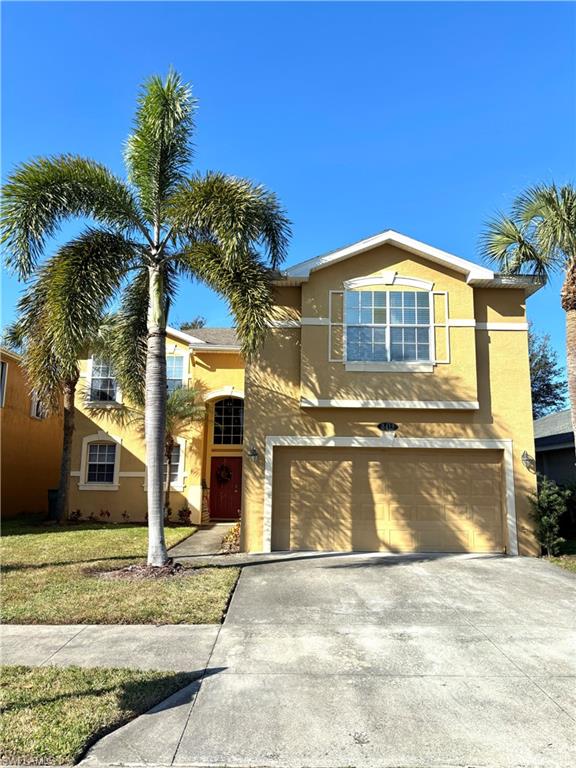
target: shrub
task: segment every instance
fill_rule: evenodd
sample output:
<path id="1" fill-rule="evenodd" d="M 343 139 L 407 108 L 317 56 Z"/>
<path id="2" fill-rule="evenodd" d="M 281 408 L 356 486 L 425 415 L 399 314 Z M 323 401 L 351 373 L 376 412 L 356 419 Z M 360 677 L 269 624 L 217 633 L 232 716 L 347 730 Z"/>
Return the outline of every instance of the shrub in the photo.
<path id="1" fill-rule="evenodd" d="M 558 554 L 560 546 L 564 541 L 560 534 L 560 519 L 566 511 L 568 499 L 571 495 L 570 490 L 563 489 L 547 477 L 541 476 L 539 480 L 538 492 L 530 497 L 532 508 L 532 517 L 536 523 L 535 533 L 545 555 L 550 556 Z"/>

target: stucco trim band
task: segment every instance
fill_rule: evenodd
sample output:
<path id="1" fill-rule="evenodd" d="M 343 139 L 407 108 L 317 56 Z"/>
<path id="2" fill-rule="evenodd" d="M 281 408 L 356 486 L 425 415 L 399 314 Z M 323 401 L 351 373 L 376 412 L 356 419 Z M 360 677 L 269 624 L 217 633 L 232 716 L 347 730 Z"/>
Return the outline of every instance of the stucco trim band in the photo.
<path id="1" fill-rule="evenodd" d="M 479 401 L 439 401 L 399 400 L 374 400 L 301 398 L 300 407 L 305 408 L 376 408 L 387 409 L 442 410 L 479 410 Z"/>
<path id="2" fill-rule="evenodd" d="M 528 331 L 528 323 L 498 322 L 477 322 L 476 327 L 479 330 L 508 331 Z"/>
<path id="3" fill-rule="evenodd" d="M 267 436 L 266 440 L 265 455 L 264 485 L 263 534 L 262 553 L 271 553 L 272 527 L 273 480 L 274 447 L 333 447 L 435 449 L 498 449 L 503 451 L 504 463 L 505 504 L 508 545 L 507 552 L 511 555 L 518 556 L 518 544 L 513 463 L 513 442 L 509 439 L 432 438 L 403 438 L 387 439 L 380 437 L 333 437 L 311 436 Z"/>

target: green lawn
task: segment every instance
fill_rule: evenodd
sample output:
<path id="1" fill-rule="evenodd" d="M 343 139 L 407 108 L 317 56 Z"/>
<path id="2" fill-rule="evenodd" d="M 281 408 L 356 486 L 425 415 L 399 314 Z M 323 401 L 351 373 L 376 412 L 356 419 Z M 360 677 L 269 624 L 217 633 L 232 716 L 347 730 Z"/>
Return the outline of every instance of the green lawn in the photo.
<path id="1" fill-rule="evenodd" d="M 565 542 L 561 548 L 561 554 L 558 556 L 549 558 L 551 562 L 572 573 L 576 573 L 576 540 L 572 539 Z"/>
<path id="2" fill-rule="evenodd" d="M 216 623 L 220 621 L 239 572 L 233 568 L 208 568 L 189 571 L 188 575 L 159 579 L 104 580 L 98 577 L 98 572 L 143 562 L 147 546 L 147 530 L 144 526 L 89 523 L 59 527 L 43 527 L 19 521 L 7 521 L 2 527 L 2 621 L 9 623 L 44 623 L 49 624 L 102 623 Z M 166 528 L 167 544 L 172 546 L 195 530 L 182 525 Z"/>
<path id="3" fill-rule="evenodd" d="M 193 675 L 182 673 L 147 672 L 118 669 L 95 669 L 11 666 L 1 668 L 0 762 L 18 764 L 69 764 L 80 758 L 86 749 L 101 736 L 149 709 L 192 681 Z"/>

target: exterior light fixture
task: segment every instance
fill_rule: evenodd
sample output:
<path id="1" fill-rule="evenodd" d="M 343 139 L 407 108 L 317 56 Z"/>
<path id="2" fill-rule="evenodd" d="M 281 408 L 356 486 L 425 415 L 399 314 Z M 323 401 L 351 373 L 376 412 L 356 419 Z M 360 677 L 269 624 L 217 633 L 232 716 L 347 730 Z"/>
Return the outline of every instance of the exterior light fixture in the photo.
<path id="1" fill-rule="evenodd" d="M 521 458 L 522 464 L 531 472 L 536 473 L 536 463 L 535 459 L 531 455 L 526 452 L 528 451 L 523 451 Z"/>
<path id="2" fill-rule="evenodd" d="M 247 452 L 247 456 L 254 461 L 257 461 L 259 457 L 258 451 L 253 447 L 251 447 Z"/>

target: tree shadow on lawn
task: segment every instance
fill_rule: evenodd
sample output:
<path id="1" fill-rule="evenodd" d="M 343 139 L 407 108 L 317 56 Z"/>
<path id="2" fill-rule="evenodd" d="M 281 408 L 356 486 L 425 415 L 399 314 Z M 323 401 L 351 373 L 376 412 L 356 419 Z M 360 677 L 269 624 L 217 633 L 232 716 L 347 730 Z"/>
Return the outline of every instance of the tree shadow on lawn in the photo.
<path id="1" fill-rule="evenodd" d="M 303 552 L 296 554 L 289 552 L 272 554 L 246 555 L 234 560 L 224 560 L 235 556 L 226 554 L 210 556 L 202 555 L 176 557 L 175 560 L 190 569 L 199 570 L 210 568 L 216 569 L 262 567 L 301 561 L 306 561 L 342 559 L 347 558 L 346 562 L 340 563 L 326 562 L 326 568 L 343 569 L 356 569 L 375 566 L 380 567 L 406 566 L 413 563 L 434 561 L 452 557 L 461 557 L 466 556 L 467 559 L 484 559 L 507 558 L 505 554 L 498 553 L 474 554 L 451 552 L 410 553 L 397 554 L 393 553 L 379 553 L 355 551 L 351 552 Z"/>
<path id="2" fill-rule="evenodd" d="M 22 563 L 2 564 L 0 571 L 5 575 L 11 572 L 16 572 L 70 566 L 82 566 L 94 563 L 105 563 L 117 561 L 123 561 L 127 563 L 140 563 L 145 562 L 145 555 L 135 555 L 132 557 L 128 555 L 120 556 L 105 556 L 98 558 L 83 558 L 79 560 L 71 560 L 54 562 L 34 563 Z M 93 575 L 98 572 L 99 568 L 86 568 L 84 575 Z"/>
<path id="3" fill-rule="evenodd" d="M 28 517 L 24 518 L 10 518 L 2 521 L 2 538 L 13 536 L 47 534 L 58 534 L 96 530 L 112 530 L 116 531 L 124 529 L 134 530 L 141 529 L 147 530 L 147 522 L 112 522 L 84 521 L 78 522 L 68 521 L 60 525 L 48 520 L 44 517 L 39 518 Z M 197 526 L 187 526 L 181 525 L 175 522 L 165 524 L 165 529 L 190 527 L 190 535 L 194 532 Z"/>
<path id="4" fill-rule="evenodd" d="M 125 722 L 140 714 L 166 710 L 191 700 L 204 678 L 215 675 L 226 670 L 226 667 L 216 667 L 186 672 L 176 672 L 151 680 L 145 680 L 135 681 L 123 684 L 118 693 L 118 707 L 126 716 Z M 5 712 L 13 712 L 33 706 L 39 706 L 46 705 L 72 698 L 78 698 L 98 696 L 113 692 L 118 686 L 112 684 L 108 686 L 94 687 L 83 690 L 70 692 L 19 703 L 8 704 L 3 708 Z M 178 685 L 177 689 L 158 702 L 156 694 L 159 687 L 166 684 Z M 156 698 L 156 703 L 149 707 L 148 702 L 153 702 Z M 141 703 L 144 699 L 144 709 Z"/>

